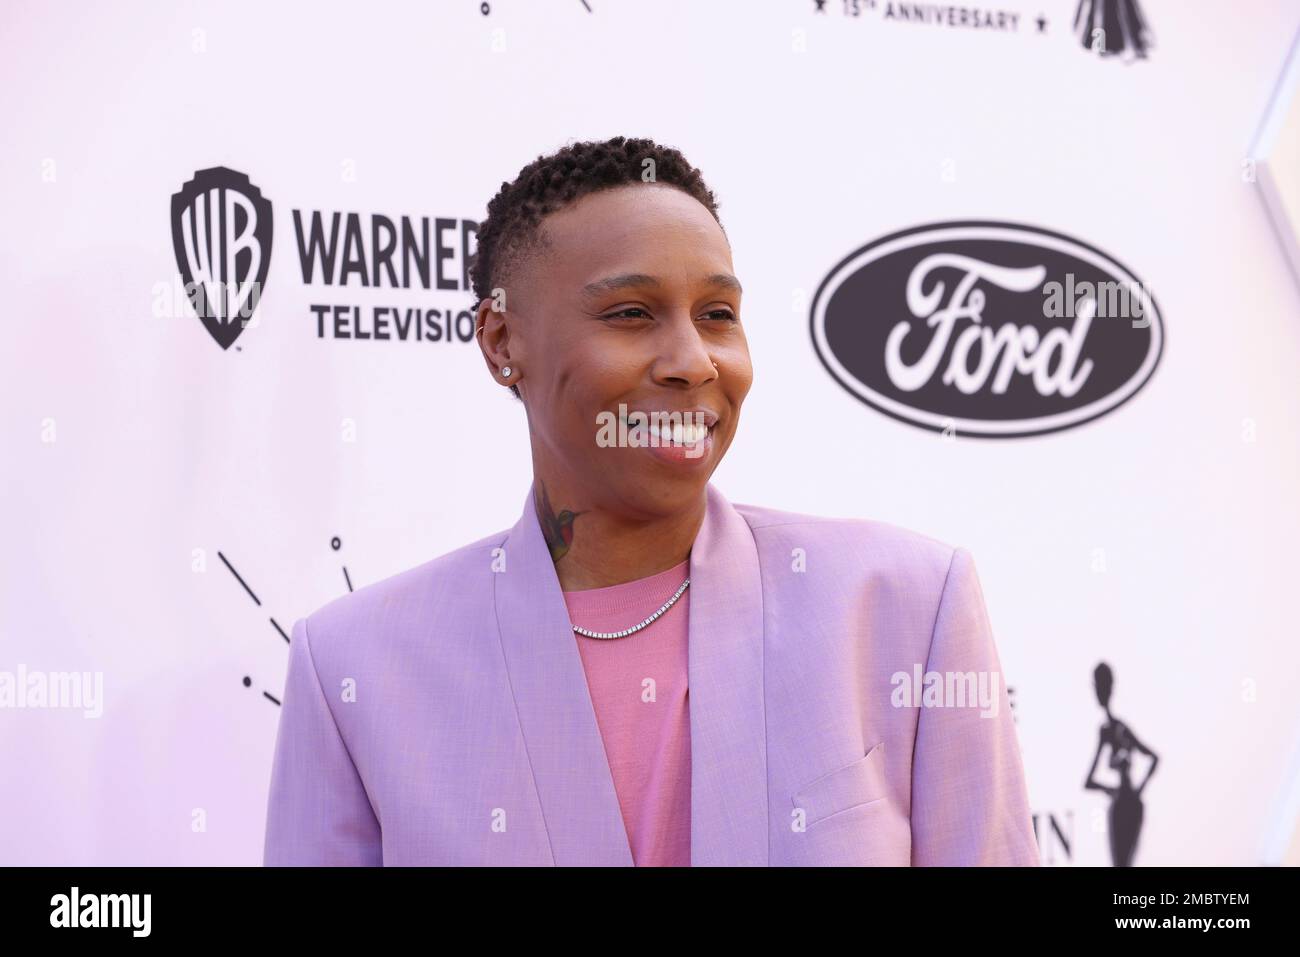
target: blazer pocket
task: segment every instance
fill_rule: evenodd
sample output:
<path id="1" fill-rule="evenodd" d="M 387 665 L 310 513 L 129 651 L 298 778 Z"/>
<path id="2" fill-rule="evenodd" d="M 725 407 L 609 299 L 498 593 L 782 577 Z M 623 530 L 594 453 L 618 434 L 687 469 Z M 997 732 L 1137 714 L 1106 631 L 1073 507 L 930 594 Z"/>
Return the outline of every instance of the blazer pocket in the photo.
<path id="1" fill-rule="evenodd" d="M 847 765 L 824 774 L 799 788 L 793 796 L 793 806 L 805 811 L 805 826 L 809 826 L 836 813 L 883 798 L 888 793 L 884 765 L 884 743 L 880 742 L 873 746 L 866 754 Z"/>

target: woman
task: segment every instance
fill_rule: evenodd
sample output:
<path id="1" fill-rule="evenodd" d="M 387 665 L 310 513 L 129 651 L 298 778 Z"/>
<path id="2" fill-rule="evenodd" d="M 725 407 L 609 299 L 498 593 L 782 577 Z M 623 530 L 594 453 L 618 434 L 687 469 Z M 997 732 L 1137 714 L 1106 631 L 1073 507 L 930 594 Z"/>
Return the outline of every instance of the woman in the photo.
<path id="1" fill-rule="evenodd" d="M 1037 854 L 1016 735 L 978 580 L 970 553 L 880 522 L 823 518 L 731 503 L 708 481 L 734 438 L 753 375 L 740 315 L 741 293 L 713 195 L 681 153 L 644 139 L 574 144 L 527 166 L 490 202 L 472 267 L 481 350 L 492 377 L 522 401 L 530 430 L 533 480 L 516 525 L 335 601 L 295 624 L 271 789 L 265 851 L 266 864 L 628 865 L 1037 864 Z M 931 696 L 930 674 L 995 680 L 984 708 Z M 926 700 L 912 700 L 925 672 Z"/>

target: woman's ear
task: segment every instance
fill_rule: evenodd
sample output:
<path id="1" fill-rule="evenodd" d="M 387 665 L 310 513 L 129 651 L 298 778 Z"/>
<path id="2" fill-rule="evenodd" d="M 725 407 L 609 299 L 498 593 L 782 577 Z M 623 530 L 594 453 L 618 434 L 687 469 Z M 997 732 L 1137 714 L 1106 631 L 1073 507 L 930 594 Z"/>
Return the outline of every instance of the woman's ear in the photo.
<path id="1" fill-rule="evenodd" d="M 513 385 L 520 380 L 521 373 L 517 361 L 511 360 L 510 333 L 506 310 L 501 307 L 502 299 L 497 297 L 488 297 L 480 301 L 476 310 L 476 335 L 486 363 L 495 381 L 500 384 L 511 385 L 514 392 Z"/>

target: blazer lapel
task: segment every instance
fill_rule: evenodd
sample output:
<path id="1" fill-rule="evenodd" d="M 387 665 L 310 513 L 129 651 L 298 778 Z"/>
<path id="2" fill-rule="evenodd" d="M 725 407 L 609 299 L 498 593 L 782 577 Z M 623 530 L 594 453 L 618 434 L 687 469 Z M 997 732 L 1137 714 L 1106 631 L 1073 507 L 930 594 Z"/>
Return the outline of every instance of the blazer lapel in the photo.
<path id="1" fill-rule="evenodd" d="M 762 583 L 756 543 L 747 522 L 711 483 L 707 487 L 707 513 L 691 552 L 688 646 L 692 777 L 691 866 L 766 866 L 769 862 L 767 773 L 763 669 L 764 627 Z"/>
<path id="2" fill-rule="evenodd" d="M 523 513 L 504 543 L 505 569 L 495 575 L 495 604 L 507 670 L 556 866 L 631 866 L 633 861 L 625 827 L 568 612 L 549 551 L 539 526 L 530 486 Z"/>
<path id="3" fill-rule="evenodd" d="M 691 738 L 691 866 L 768 864 L 768 806 L 763 674 L 763 600 L 757 548 L 748 524 L 715 487 L 709 483 L 705 517 L 691 552 L 688 633 L 688 694 Z M 521 516 L 504 541 L 505 569 L 495 575 L 495 604 L 503 653 L 555 863 L 561 866 L 632 866 L 630 846 L 581 661 L 556 572 L 540 528 L 530 487 Z"/>

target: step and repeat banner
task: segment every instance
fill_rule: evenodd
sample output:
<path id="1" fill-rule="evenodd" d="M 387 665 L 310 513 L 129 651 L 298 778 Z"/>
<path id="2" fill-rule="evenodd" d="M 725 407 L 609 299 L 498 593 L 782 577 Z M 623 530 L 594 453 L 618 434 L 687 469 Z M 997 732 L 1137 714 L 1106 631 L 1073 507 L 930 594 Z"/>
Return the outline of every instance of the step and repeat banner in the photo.
<path id="1" fill-rule="evenodd" d="M 1300 9 L 1293 1 L 1005 0 L 964 4 L 839 0 L 679 3 L 656 0 L 414 0 L 376 3 L 6 4 L 3 18 L 3 286 L 0 634 L 0 862 L 10 864 L 258 864 L 292 622 L 336 597 L 514 524 L 532 473 L 523 407 L 491 379 L 476 345 L 467 265 L 488 200 L 529 161 L 575 140 L 644 136 L 681 149 L 715 191 L 746 295 L 744 320 L 757 375 L 735 443 L 712 481 L 734 502 L 898 524 L 973 552 L 1009 684 L 1044 865 L 1260 864 L 1295 860 L 1300 771 L 1300 642 L 1294 613 L 1300 516 L 1300 290 L 1294 266 L 1298 121 L 1293 64 Z"/>

